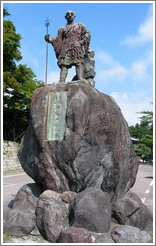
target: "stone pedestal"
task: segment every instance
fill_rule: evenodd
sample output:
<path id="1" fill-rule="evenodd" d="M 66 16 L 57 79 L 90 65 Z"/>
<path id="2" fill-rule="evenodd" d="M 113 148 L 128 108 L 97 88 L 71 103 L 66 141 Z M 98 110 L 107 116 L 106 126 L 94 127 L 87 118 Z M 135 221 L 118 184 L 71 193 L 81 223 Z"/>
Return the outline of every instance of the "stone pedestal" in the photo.
<path id="1" fill-rule="evenodd" d="M 124 196 L 131 187 L 135 181 L 138 168 L 138 160 L 133 150 L 127 123 L 124 118 L 120 109 L 114 100 L 109 96 L 101 93 L 88 83 L 84 81 L 77 81 L 63 84 L 59 83 L 46 86 L 35 91 L 32 97 L 29 126 L 22 141 L 19 153 L 19 158 L 22 166 L 28 175 L 29 175 L 40 185 L 45 189 L 49 189 L 61 192 L 68 190 L 79 192 L 88 187 L 96 187 L 102 189 L 110 201 L 113 202 L 117 199 Z"/>

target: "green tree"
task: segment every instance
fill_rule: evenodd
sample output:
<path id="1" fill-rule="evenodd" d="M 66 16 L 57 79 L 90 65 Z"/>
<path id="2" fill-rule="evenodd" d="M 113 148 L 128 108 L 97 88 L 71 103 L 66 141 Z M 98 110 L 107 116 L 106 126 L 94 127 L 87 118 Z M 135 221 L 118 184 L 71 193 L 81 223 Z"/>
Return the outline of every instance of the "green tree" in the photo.
<path id="1" fill-rule="evenodd" d="M 9 9 L 5 8 L 3 10 L 3 17 L 10 15 L 8 12 L 8 10 Z"/>
<path id="2" fill-rule="evenodd" d="M 139 125 L 138 123 L 134 126 L 129 126 L 130 134 L 132 137 L 139 138 L 139 144 L 134 144 L 134 149 L 139 157 L 141 157 L 142 153 L 146 155 L 146 159 L 153 159 L 153 112 L 151 111 L 143 111 L 139 113 L 143 116 L 140 117 L 141 121 L 141 122 Z"/>
<path id="3" fill-rule="evenodd" d="M 4 21 L 4 27 L 3 31 L 4 35 L 3 44 L 4 49 L 3 52 L 3 106 L 4 135 L 4 140 L 19 140 L 26 129 L 28 124 L 30 104 L 33 91 L 37 88 L 42 86 L 44 82 L 36 80 L 36 77 L 31 68 L 29 68 L 25 65 L 19 64 L 17 67 L 16 62 L 21 60 L 22 58 L 19 48 L 20 48 L 20 44 L 21 36 L 17 34 L 13 23 L 9 21 Z M 3 14 L 4 17 L 9 15 L 7 9 L 4 9 Z"/>
<path id="4" fill-rule="evenodd" d="M 16 68 L 16 61 L 20 61 L 22 58 L 19 48 L 21 47 L 20 45 L 21 35 L 16 33 L 16 29 L 12 22 L 8 20 L 4 20 L 3 23 L 3 70 L 4 72 L 8 71 L 12 74 Z M 3 16 L 5 17 L 9 15 L 10 15 L 7 10 L 8 9 L 4 9 L 3 12 Z"/>
<path id="5" fill-rule="evenodd" d="M 144 154 L 148 157 L 149 157 L 151 153 L 150 150 L 150 148 L 145 144 L 141 143 L 138 145 L 134 145 L 134 149 L 137 154 L 138 158 L 139 157 L 143 156 L 141 155 Z"/>
<path id="6" fill-rule="evenodd" d="M 153 112 L 151 111 L 143 111 L 139 113 L 144 115 L 140 117 L 142 123 L 148 127 L 148 129 L 151 133 L 152 135 L 153 133 Z"/>
<path id="7" fill-rule="evenodd" d="M 141 134 L 140 130 L 140 126 L 138 123 L 134 126 L 130 126 L 129 128 L 131 137 L 140 138 Z"/>

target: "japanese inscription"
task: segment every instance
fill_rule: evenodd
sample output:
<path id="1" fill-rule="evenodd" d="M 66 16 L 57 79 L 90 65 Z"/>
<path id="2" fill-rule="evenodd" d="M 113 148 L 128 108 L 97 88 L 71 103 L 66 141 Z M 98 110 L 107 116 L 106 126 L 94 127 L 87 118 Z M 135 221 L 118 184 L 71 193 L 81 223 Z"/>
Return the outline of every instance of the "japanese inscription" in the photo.
<path id="1" fill-rule="evenodd" d="M 47 124 L 47 140 L 52 141 L 60 141 L 64 139 L 65 132 L 66 126 L 66 118 L 67 100 L 68 93 L 67 91 L 65 92 L 50 92 L 49 95 L 48 113 Z"/>

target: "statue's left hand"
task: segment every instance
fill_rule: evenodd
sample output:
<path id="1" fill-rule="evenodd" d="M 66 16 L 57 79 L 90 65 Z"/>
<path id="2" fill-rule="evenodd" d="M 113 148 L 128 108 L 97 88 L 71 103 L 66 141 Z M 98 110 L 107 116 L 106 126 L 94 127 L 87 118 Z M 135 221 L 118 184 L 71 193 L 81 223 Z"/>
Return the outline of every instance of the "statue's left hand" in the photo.
<path id="1" fill-rule="evenodd" d="M 49 34 L 48 34 L 46 35 L 45 36 L 45 41 L 49 41 Z"/>

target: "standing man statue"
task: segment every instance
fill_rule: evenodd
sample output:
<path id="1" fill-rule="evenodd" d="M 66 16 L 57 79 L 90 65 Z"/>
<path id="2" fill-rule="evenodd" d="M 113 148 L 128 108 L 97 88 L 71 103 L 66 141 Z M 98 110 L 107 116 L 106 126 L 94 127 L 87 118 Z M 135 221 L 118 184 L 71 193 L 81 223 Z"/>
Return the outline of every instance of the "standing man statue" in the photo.
<path id="1" fill-rule="evenodd" d="M 49 38 L 49 34 L 45 35 L 45 40 L 52 44 L 54 48 L 58 62 L 59 63 L 57 63 L 61 70 L 60 74 L 60 78 L 59 82 L 64 83 L 66 79 L 68 71 L 68 69 L 75 65 L 76 69 L 76 75 L 78 80 L 83 80 L 84 78 L 84 61 L 85 57 L 87 54 L 89 49 L 90 37 L 91 37 L 89 32 L 83 23 L 74 23 L 75 15 L 73 11 L 69 10 L 66 14 L 65 17 L 67 21 L 67 25 L 59 28 L 57 36 L 53 38 Z"/>

